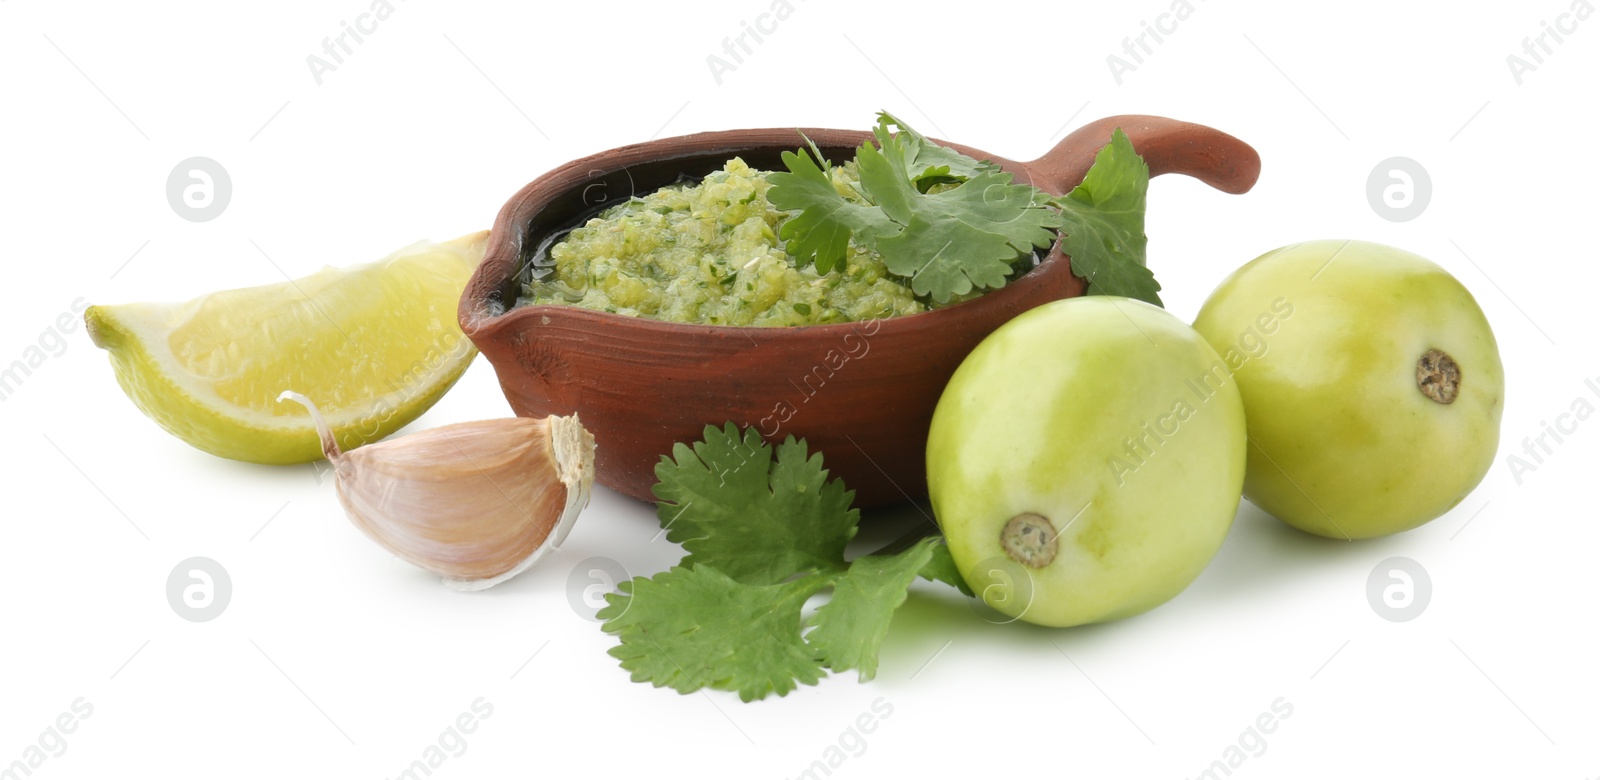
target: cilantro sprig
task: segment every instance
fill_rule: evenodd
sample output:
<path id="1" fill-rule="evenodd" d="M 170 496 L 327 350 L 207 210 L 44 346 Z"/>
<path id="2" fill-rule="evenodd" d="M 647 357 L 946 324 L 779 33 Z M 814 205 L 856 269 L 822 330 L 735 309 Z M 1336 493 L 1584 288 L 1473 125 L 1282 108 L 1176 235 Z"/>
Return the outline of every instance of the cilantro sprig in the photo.
<path id="1" fill-rule="evenodd" d="M 734 691 L 746 702 L 817 683 L 826 672 L 855 669 L 863 682 L 876 676 L 879 651 L 893 615 L 917 577 L 946 582 L 969 594 L 941 537 L 926 537 L 901 549 L 845 560 L 845 548 L 856 532 L 860 512 L 851 506 L 854 496 L 839 480 L 829 480 L 820 454 L 808 454 L 806 444 L 791 437 L 775 447 L 765 442 L 756 430 L 708 426 L 700 443 L 679 445 L 657 465 L 658 516 L 669 540 L 682 544 L 688 555 L 669 571 L 623 583 L 599 613 L 604 631 L 618 636 L 621 644 L 609 651 L 636 680 L 687 693 L 704 688 Z M 807 619 L 801 614 L 808 599 L 831 587 L 832 598 Z"/>
<path id="2" fill-rule="evenodd" d="M 1054 197 L 1030 185 L 1015 183 L 1011 173 L 932 142 L 887 112 L 881 112 L 872 138 L 855 151 L 864 205 L 837 192 L 828 173 L 831 164 L 808 138 L 806 149 L 781 154 L 787 171 L 769 174 L 769 202 L 793 214 L 778 229 L 789 255 L 826 273 L 843 267 L 850 244 L 881 254 L 890 272 L 908 280 L 914 293 L 943 304 L 974 289 L 997 289 L 1020 270 L 1022 260 L 1060 240 L 1076 275 L 1086 280 L 1089 293 L 1127 296 L 1160 305 L 1159 285 L 1146 267 L 1144 217 L 1149 170 L 1121 129 L 1115 131 L 1081 184 L 1064 197 Z"/>
<path id="3" fill-rule="evenodd" d="M 1062 250 L 1071 260 L 1072 272 L 1087 281 L 1089 294 L 1108 294 L 1138 299 L 1160 306 L 1160 285 L 1146 265 L 1147 237 L 1143 228 L 1149 173 L 1148 167 L 1136 153 L 1126 135 L 1117 128 L 1110 143 L 1099 151 L 1083 182 L 1063 197 L 1052 199 L 1052 203 L 1063 211 Z"/>

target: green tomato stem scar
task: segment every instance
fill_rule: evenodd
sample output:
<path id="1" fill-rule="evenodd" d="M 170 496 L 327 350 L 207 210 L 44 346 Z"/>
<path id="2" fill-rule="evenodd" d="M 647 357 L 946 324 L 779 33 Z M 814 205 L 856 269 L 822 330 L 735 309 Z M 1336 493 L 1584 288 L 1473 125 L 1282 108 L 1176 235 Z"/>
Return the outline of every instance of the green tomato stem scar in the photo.
<path id="1" fill-rule="evenodd" d="M 1047 517 L 1029 512 L 1016 515 L 1007 522 L 1000 532 L 1001 545 L 1009 557 L 1019 563 L 1031 568 L 1041 568 L 1051 563 L 1058 553 L 1057 531 Z"/>
<path id="2" fill-rule="evenodd" d="M 1461 377 L 1460 367 L 1450 355 L 1437 349 L 1429 349 L 1418 361 L 1416 371 L 1416 382 L 1419 389 L 1426 397 L 1438 403 L 1447 405 L 1452 403 L 1458 394 Z"/>

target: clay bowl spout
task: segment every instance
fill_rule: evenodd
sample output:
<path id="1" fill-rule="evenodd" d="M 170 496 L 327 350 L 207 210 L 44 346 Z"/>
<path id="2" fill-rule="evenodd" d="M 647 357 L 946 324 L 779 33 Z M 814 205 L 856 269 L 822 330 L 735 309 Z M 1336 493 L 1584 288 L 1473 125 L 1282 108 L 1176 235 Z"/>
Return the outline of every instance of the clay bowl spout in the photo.
<path id="1" fill-rule="evenodd" d="M 857 505 L 866 508 L 925 496 L 924 453 L 929 423 L 941 391 L 963 358 L 989 333 L 1030 307 L 1085 293 L 1057 243 L 1034 270 L 975 300 L 919 314 L 853 323 L 774 328 L 677 324 L 561 305 L 514 307 L 527 269 L 541 246 L 607 205 L 672 184 L 682 175 L 705 176 L 736 155 L 758 170 L 782 170 L 779 154 L 803 145 L 795 128 L 704 133 L 628 146 L 567 163 L 533 181 L 507 201 L 495 221 L 485 258 L 463 293 L 458 313 L 460 326 L 494 366 L 506 397 L 517 415 L 578 414 L 597 439 L 597 480 L 618 491 L 650 502 L 655 465 L 676 443 L 697 441 L 707 424 L 750 426 L 775 443 L 792 434 L 824 454 L 827 468 L 856 492 Z M 1124 129 L 1154 175 L 1182 172 L 1230 194 L 1249 191 L 1259 172 L 1259 157 L 1248 144 L 1208 127 L 1152 116 L 1117 116 L 1078 129 L 1037 160 L 1020 163 L 957 144 L 947 144 L 974 158 L 993 161 L 1031 184 L 1058 196 L 1078 184 L 1115 127 Z M 868 136 L 867 132 L 802 128 L 828 158 L 843 163 Z"/>

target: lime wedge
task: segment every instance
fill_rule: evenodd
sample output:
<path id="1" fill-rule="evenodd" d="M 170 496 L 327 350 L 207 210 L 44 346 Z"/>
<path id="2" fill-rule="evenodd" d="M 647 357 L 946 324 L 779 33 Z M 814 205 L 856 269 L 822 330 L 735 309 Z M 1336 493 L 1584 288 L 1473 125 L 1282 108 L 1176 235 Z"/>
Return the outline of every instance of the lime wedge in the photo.
<path id="1" fill-rule="evenodd" d="M 214 293 L 183 303 L 137 303 L 89 307 L 84 315 L 92 341 L 109 352 L 116 379 L 135 405 L 173 435 L 206 452 L 236 460 L 274 464 L 310 462 L 323 457 L 316 428 L 304 407 L 278 403 L 276 399 L 287 388 L 315 397 L 345 450 L 381 439 L 424 413 L 455 383 L 477 352 L 456 324 L 457 305 L 464 286 L 484 254 L 488 232 L 478 232 L 444 243 L 418 242 L 374 263 L 323 270 L 294 281 Z"/>

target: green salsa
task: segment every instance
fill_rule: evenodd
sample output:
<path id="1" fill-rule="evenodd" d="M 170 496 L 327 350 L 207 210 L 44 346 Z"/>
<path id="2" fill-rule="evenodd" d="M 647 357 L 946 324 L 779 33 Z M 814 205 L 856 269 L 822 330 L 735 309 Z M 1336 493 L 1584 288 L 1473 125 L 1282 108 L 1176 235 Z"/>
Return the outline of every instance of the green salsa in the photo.
<path id="1" fill-rule="evenodd" d="M 879 255 L 851 244 L 844 267 L 822 275 L 812 266 L 797 267 L 777 233 L 789 213 L 775 208 L 767 201 L 767 176 L 736 157 L 698 183 L 670 186 L 610 207 L 548 247 L 547 255 L 536 259 L 517 305 L 563 304 L 673 322 L 749 326 L 789 326 L 846 322 L 913 314 L 939 306 L 914 294 L 905 280 L 890 273 Z M 837 192 L 854 202 L 867 203 L 859 193 L 856 163 L 852 161 L 829 170 Z M 977 296 L 977 291 L 950 299 L 949 305 Z"/>

